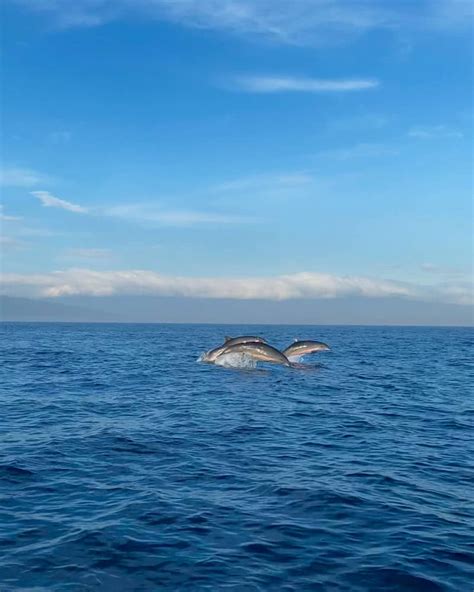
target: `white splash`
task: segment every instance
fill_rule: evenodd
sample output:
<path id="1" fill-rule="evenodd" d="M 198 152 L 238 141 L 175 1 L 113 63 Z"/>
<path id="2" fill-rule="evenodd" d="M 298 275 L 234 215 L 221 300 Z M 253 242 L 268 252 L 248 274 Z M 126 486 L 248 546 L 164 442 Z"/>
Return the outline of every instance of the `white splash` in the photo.
<path id="1" fill-rule="evenodd" d="M 228 353 L 220 356 L 216 359 L 215 364 L 223 367 L 234 368 L 252 369 L 256 368 L 257 361 L 249 356 L 243 353 Z"/>
<path id="2" fill-rule="evenodd" d="M 305 356 L 299 355 L 291 355 L 293 356 L 288 356 L 288 360 L 292 363 L 298 363 L 302 361 L 304 357 Z"/>

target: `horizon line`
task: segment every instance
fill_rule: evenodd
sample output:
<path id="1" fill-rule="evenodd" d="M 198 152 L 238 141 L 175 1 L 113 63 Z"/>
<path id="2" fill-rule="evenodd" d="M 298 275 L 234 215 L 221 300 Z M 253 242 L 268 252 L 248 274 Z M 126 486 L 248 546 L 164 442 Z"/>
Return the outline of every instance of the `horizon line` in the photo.
<path id="1" fill-rule="evenodd" d="M 307 323 L 270 323 L 266 322 L 258 323 L 252 322 L 230 323 L 225 322 L 219 323 L 187 322 L 147 321 L 67 321 L 56 321 L 38 320 L 24 321 L 6 320 L 0 319 L 0 323 L 21 324 L 68 324 L 121 325 L 125 324 L 130 325 L 171 325 L 182 326 L 189 325 L 212 326 L 285 326 L 324 327 L 378 327 L 382 328 L 387 327 L 412 328 L 457 328 L 474 329 L 474 322 L 470 325 L 465 325 L 441 324 L 437 325 L 425 324 L 380 324 L 376 323 L 372 324 L 350 323 L 338 324 L 340 323 L 319 323 L 315 324 Z"/>

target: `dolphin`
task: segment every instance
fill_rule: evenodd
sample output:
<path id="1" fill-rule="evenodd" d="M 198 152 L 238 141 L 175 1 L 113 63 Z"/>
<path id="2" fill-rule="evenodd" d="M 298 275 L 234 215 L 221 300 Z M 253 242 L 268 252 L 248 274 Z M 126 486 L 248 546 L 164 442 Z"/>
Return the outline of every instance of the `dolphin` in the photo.
<path id="1" fill-rule="evenodd" d="M 224 350 L 226 348 L 230 346 L 235 345 L 247 343 L 265 343 L 265 339 L 261 337 L 255 336 L 240 336 L 232 338 L 233 337 L 225 336 L 225 343 L 213 349 L 206 352 L 201 356 L 200 361 L 210 363 L 214 363 L 217 358 Z"/>
<path id="2" fill-rule="evenodd" d="M 256 336 L 243 336 L 233 337 L 225 336 L 225 345 L 229 346 L 244 343 L 254 343 L 258 342 L 262 343 L 266 343 L 266 340 L 264 338 Z"/>
<path id="3" fill-rule="evenodd" d="M 287 366 L 291 366 L 292 364 L 284 354 L 272 346 L 268 344 L 260 342 L 250 342 L 248 343 L 240 343 L 226 347 L 223 350 L 217 357 L 219 357 L 223 355 L 236 353 L 239 354 L 244 354 L 258 361 L 262 361 L 271 363 L 280 364 Z"/>
<path id="4" fill-rule="evenodd" d="M 217 347 L 202 354 L 199 360 L 203 362 L 210 363 L 214 363 L 217 358 L 221 355 L 228 345 L 224 344 L 222 345 Z"/>
<path id="5" fill-rule="evenodd" d="M 292 344 L 285 349 L 281 352 L 288 358 L 293 357 L 302 357 L 302 356 L 321 351 L 327 351 L 331 348 L 326 344 L 322 342 L 309 340 L 297 341 Z"/>

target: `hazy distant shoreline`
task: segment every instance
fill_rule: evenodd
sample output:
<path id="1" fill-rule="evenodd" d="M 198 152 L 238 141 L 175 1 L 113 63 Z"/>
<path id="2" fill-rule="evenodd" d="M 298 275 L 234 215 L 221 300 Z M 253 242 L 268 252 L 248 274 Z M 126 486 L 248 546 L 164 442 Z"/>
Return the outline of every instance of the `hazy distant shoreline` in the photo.
<path id="1" fill-rule="evenodd" d="M 26 322 L 107 323 L 197 324 L 224 325 L 296 325 L 319 326 L 392 326 L 472 327 L 474 323 L 473 308 L 467 305 L 434 304 L 389 298 L 373 300 L 365 299 L 304 300 L 280 302 L 200 299 L 186 298 L 161 298 L 145 296 L 127 297 L 96 297 L 74 298 L 67 302 L 55 300 L 38 300 L 7 296 L 0 296 L 0 322 Z"/>

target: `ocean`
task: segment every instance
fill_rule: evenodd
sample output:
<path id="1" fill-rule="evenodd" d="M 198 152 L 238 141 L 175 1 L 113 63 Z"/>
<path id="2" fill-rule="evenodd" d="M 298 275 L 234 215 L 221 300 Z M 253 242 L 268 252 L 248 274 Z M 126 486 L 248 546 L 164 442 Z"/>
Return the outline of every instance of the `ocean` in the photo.
<path id="1" fill-rule="evenodd" d="M 0 592 L 85 591 L 339 592 L 420 591 L 474 592 L 474 412 L 472 352 L 474 330 L 463 328 L 316 326 L 245 326 L 133 324 L 3 323 L 0 328 L 1 366 L 0 401 Z M 220 343 L 225 335 L 260 334 L 281 349 L 297 338 L 323 340 L 333 351 L 312 356 L 302 369 L 260 365 L 255 369 L 225 368 L 196 362 L 200 354 Z"/>

